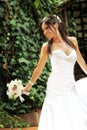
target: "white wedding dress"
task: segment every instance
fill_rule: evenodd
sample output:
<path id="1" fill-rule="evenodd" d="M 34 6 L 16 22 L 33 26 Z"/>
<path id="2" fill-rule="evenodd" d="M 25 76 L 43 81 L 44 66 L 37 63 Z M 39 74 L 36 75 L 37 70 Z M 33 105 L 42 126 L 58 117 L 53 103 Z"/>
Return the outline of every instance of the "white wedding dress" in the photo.
<path id="1" fill-rule="evenodd" d="M 44 101 L 43 105 L 39 122 L 38 130 L 87 130 L 87 91 L 86 87 L 85 87 L 85 91 L 83 91 L 81 94 L 81 92 L 83 84 L 84 83 L 85 86 L 87 85 L 87 78 L 85 78 L 76 82 L 75 83 L 74 74 L 74 66 L 77 58 L 76 53 L 74 49 L 72 51 L 69 55 L 66 55 L 63 51 L 58 49 L 52 52 L 52 55 L 50 55 L 51 64 L 52 66 L 52 71 L 48 79 L 46 93 L 46 97 Z M 84 90 L 84 86 L 83 88 Z M 85 81 L 85 84 L 84 82 Z"/>

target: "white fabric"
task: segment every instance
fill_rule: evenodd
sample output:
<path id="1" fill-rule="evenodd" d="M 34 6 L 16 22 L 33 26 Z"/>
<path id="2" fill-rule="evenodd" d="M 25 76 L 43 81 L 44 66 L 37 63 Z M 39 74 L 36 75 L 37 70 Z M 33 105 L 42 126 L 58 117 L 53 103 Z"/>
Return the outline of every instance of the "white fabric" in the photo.
<path id="1" fill-rule="evenodd" d="M 50 57 L 52 67 L 52 71 L 48 79 L 47 85 L 46 96 L 42 109 L 41 115 L 40 118 L 38 130 L 87 130 L 87 90 L 86 86 L 87 82 L 87 78 L 85 78 L 76 82 L 75 81 L 73 72 L 74 70 L 74 66 L 77 58 L 76 53 L 74 49 L 72 51 L 69 55 L 66 55 L 63 51 L 58 49 L 52 52 L 52 56 L 51 54 Z M 84 85 L 83 89 L 85 88 L 86 93 L 81 93 L 82 88 L 83 84 Z M 81 89 L 79 89 L 80 87 Z"/>

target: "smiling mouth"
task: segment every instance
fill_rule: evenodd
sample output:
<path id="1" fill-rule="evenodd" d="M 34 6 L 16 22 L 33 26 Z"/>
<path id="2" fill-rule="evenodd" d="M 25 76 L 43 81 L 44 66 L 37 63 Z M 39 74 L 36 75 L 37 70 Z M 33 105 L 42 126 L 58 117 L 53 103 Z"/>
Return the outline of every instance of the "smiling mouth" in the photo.
<path id="1" fill-rule="evenodd" d="M 46 39 L 47 38 L 50 40 L 52 37 L 50 35 L 46 35 Z"/>
<path id="2" fill-rule="evenodd" d="M 49 37 L 51 36 L 48 34 L 44 36 Z"/>

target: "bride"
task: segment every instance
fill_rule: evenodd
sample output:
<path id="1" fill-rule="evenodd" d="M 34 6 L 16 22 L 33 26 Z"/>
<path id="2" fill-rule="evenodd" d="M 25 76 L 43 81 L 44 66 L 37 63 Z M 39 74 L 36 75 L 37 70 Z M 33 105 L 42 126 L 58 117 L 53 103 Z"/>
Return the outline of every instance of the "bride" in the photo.
<path id="1" fill-rule="evenodd" d="M 85 84 L 87 84 L 87 79 L 85 78 L 76 82 L 75 83 L 74 72 L 74 66 L 77 61 L 81 68 L 87 75 L 87 66 L 80 52 L 77 41 L 75 37 L 71 37 L 66 35 L 66 30 L 61 20 L 58 16 L 54 15 L 48 15 L 43 20 L 42 19 L 41 26 L 44 36 L 49 40 L 45 43 L 44 43 L 41 49 L 40 59 L 39 60 L 37 66 L 34 71 L 29 81 L 22 91 L 22 94 L 27 91 L 30 91 L 31 87 L 36 81 L 40 75 L 45 65 L 48 58 L 49 56 L 51 62 L 52 70 L 48 79 L 46 91 L 46 96 L 43 105 L 42 109 L 39 123 L 38 130 L 87 130 L 87 100 L 86 102 L 87 93 L 81 93 L 81 90 L 87 91 L 85 86 L 87 86 Z M 84 86 L 83 85 L 84 82 Z"/>

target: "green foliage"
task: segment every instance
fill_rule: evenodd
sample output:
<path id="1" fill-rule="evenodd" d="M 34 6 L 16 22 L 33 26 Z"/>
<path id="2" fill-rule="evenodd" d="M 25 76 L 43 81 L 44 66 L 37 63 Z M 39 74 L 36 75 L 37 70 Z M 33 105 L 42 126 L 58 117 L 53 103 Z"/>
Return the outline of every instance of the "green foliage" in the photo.
<path id="1" fill-rule="evenodd" d="M 70 19 L 69 20 L 69 24 L 70 28 L 68 30 L 70 35 L 75 36 L 76 36 L 76 23 L 73 17 Z"/>
<path id="2" fill-rule="evenodd" d="M 0 35 L 0 47 L 1 51 L 0 56 L 3 60 L 1 64 L 2 71 L 3 69 L 3 63 L 5 63 L 7 64 L 7 68 L 4 69 L 6 74 L 4 88 L 5 86 L 5 93 L 6 91 L 6 83 L 13 79 L 17 78 L 22 80 L 24 85 L 26 84 L 30 77 L 32 73 L 32 72 L 36 65 L 39 58 L 40 49 L 44 41 L 39 32 L 40 32 L 39 26 L 40 20 L 40 14 L 37 12 L 41 11 L 35 7 L 37 7 L 37 5 L 34 0 L 34 2 L 27 1 L 27 0 L 21 3 L 21 0 L 16 1 L 14 0 L 13 1 L 9 0 L 8 2 L 4 1 L 0 2 L 0 16 L 1 22 Z M 45 68 L 40 78 L 39 78 L 37 82 L 32 89 L 29 97 L 25 97 L 26 99 L 27 100 L 23 103 L 20 102 L 19 99 L 12 101 L 7 98 L 8 97 L 4 98 L 4 103 L 3 108 L 9 112 L 14 113 L 26 113 L 27 109 L 35 109 L 41 107 L 45 96 L 45 93 L 46 81 L 49 74 L 50 69 L 48 65 L 50 63 L 47 63 Z M 0 85 L 0 89 L 2 89 L 3 83 L 3 76 L 1 79 L 2 83 Z M 3 104 L 2 102 L 1 105 Z"/>
<path id="3" fill-rule="evenodd" d="M 23 121 L 23 120 L 16 116 L 12 116 L 10 115 L 5 111 L 1 108 L 0 109 L 0 128 L 16 128 L 29 127 L 30 126 L 29 123 Z"/>
<path id="4" fill-rule="evenodd" d="M 15 115 L 24 113 L 24 114 L 29 112 L 33 110 L 35 110 L 35 111 L 41 108 L 42 105 L 44 100 L 45 94 L 45 89 L 41 84 L 40 86 L 38 82 L 38 86 L 37 84 L 31 89 L 29 97 L 24 95 L 23 96 L 25 100 L 25 101 L 21 103 L 21 102 L 18 97 L 16 100 L 9 100 L 6 102 L 0 101 L 0 106 L 3 106 L 1 107 L 9 113 Z"/>
<path id="5" fill-rule="evenodd" d="M 41 108 L 44 100 L 46 87 L 46 82 L 50 72 L 51 66 L 50 68 L 49 59 L 40 77 L 37 81 L 36 83 L 31 90 L 29 97 L 23 95 L 25 99 L 25 100 L 22 104 L 19 100 L 19 99 L 12 101 L 14 100 L 9 100 L 6 94 L 7 87 L 6 86 L 7 82 L 9 82 L 13 79 L 17 78 L 23 81 L 23 85 L 25 86 L 25 85 L 31 76 L 32 73 L 36 65 L 39 58 L 40 49 L 42 45 L 46 40 L 47 39 L 44 40 L 41 35 L 41 31 L 39 27 L 41 19 L 48 14 L 52 14 L 61 15 L 61 12 L 59 8 L 58 9 L 59 4 L 54 0 L 26 0 L 21 2 L 21 0 L 16 0 L 18 1 L 12 0 L 10 0 L 6 1 L 0 1 L 0 74 L 0 99 L 4 102 L 0 102 L 0 105 L 7 111 L 15 114 L 20 113 L 26 113 L 29 111 L 28 110 Z M 6 67 L 2 67 L 5 62 Z"/>

